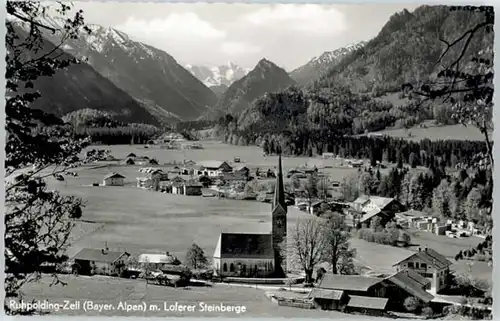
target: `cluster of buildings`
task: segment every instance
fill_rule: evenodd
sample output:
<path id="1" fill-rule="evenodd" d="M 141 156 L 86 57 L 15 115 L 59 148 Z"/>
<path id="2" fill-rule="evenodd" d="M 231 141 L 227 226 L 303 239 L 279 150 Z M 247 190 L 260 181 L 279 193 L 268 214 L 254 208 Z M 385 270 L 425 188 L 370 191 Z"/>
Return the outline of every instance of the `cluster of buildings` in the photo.
<path id="1" fill-rule="evenodd" d="M 404 311 L 404 303 L 407 297 L 412 297 L 422 304 L 441 307 L 447 304 L 438 298 L 437 294 L 448 286 L 451 262 L 442 255 L 431 249 L 424 248 L 394 264 L 395 272 L 389 276 L 376 277 L 356 275 L 336 275 L 329 273 L 325 274 L 318 283 L 317 287 L 311 292 L 310 297 L 317 308 L 328 310 L 340 310 L 373 314 L 382 314 L 387 311 Z"/>

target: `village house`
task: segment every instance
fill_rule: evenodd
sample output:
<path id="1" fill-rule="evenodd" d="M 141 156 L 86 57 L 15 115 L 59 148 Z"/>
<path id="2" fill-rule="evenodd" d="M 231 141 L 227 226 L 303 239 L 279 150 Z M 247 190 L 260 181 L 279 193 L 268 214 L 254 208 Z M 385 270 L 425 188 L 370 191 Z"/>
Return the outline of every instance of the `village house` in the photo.
<path id="1" fill-rule="evenodd" d="M 219 176 L 223 174 L 224 173 L 228 173 L 232 172 L 232 168 L 227 162 L 223 161 L 202 161 L 204 162 L 199 162 L 198 165 L 200 166 L 199 170 L 201 173 L 201 175 L 205 175 L 211 177 Z"/>
<path id="2" fill-rule="evenodd" d="M 134 161 L 136 165 L 141 165 L 141 166 L 150 164 L 150 160 L 149 157 L 145 156 L 139 156 L 141 157 L 136 157 L 135 156 Z"/>
<path id="3" fill-rule="evenodd" d="M 418 211 L 411 209 L 409 210 L 404 212 L 400 212 L 395 214 L 395 219 L 397 223 L 403 227 L 408 228 L 417 228 L 417 222 L 418 222 L 427 215 L 424 212 Z"/>
<path id="4" fill-rule="evenodd" d="M 353 311 L 360 310 L 364 310 L 372 314 L 378 314 L 384 312 L 386 308 L 388 299 L 385 296 L 385 287 L 383 284 L 383 279 L 356 275 L 335 275 L 327 272 L 322 278 L 316 287 L 311 293 L 314 303 L 322 309 L 329 310 L 336 310 L 342 307 L 349 308 Z M 351 297 L 354 297 L 352 304 L 350 304 Z M 365 298 L 365 300 L 361 300 L 357 297 Z"/>
<path id="5" fill-rule="evenodd" d="M 128 158 L 121 164 L 130 165 L 135 165 L 135 163 L 133 159 L 134 158 Z"/>
<path id="6" fill-rule="evenodd" d="M 124 251 L 109 251 L 109 249 L 100 249 L 84 248 L 73 257 L 74 263 L 73 268 L 76 273 L 83 275 L 93 275 L 95 274 L 119 276 L 126 266 L 126 261 L 130 255 L 130 254 Z"/>
<path id="7" fill-rule="evenodd" d="M 168 268 L 169 265 L 179 265 L 180 261 L 173 255 L 168 252 L 162 254 L 140 254 L 137 260 L 143 270 L 152 271 L 156 270 L 160 270 L 163 268 Z"/>
<path id="8" fill-rule="evenodd" d="M 395 214 L 402 211 L 403 207 L 398 201 L 393 198 L 389 198 L 376 196 L 372 196 L 362 195 L 355 200 L 352 204 L 353 209 L 360 212 L 365 213 L 360 220 L 360 224 L 365 224 L 369 226 L 371 220 L 376 216 L 380 218 L 382 226 L 384 225 L 395 217 Z"/>
<path id="9" fill-rule="evenodd" d="M 168 181 L 168 173 L 164 173 L 161 169 L 150 169 L 146 171 L 146 175 L 143 177 L 138 177 L 137 180 L 137 187 L 140 188 L 158 190 L 160 189 L 160 183 L 164 181 Z"/>
<path id="10" fill-rule="evenodd" d="M 434 250 L 427 247 L 423 249 L 419 248 L 418 252 L 416 252 L 398 263 L 393 265 L 397 267 L 397 271 L 413 270 L 431 281 L 430 292 L 434 294 L 438 293 L 447 287 L 450 273 L 450 266 L 453 264 L 447 258 Z"/>
<path id="11" fill-rule="evenodd" d="M 228 184 L 242 183 L 246 183 L 248 179 L 247 178 L 247 177 L 240 173 L 222 173 L 224 174 L 218 176 L 213 179 L 213 185 L 218 186 L 220 186 Z"/>
<path id="12" fill-rule="evenodd" d="M 173 178 L 169 183 L 161 186 L 161 190 L 170 193 L 179 195 L 192 196 L 202 196 L 202 190 L 203 186 L 200 182 L 193 180 L 186 180 L 179 176 Z"/>
<path id="13" fill-rule="evenodd" d="M 105 186 L 123 186 L 124 184 L 125 175 L 124 177 L 123 175 L 116 173 L 110 173 L 103 178 L 103 182 L 102 185 Z"/>
<path id="14" fill-rule="evenodd" d="M 236 174 L 239 174 L 247 178 L 250 176 L 250 169 L 246 166 L 239 166 L 235 168 L 233 172 Z"/>
<path id="15" fill-rule="evenodd" d="M 192 160 L 184 160 L 183 163 L 183 165 L 188 167 L 192 167 L 196 165 L 196 162 Z"/>
<path id="16" fill-rule="evenodd" d="M 279 256 L 275 254 L 286 240 L 287 226 L 287 207 L 282 173 L 281 156 L 279 154 L 277 177 L 272 205 L 271 220 L 271 233 L 267 234 L 237 233 L 221 233 L 213 256 L 214 275 L 222 278 L 227 277 L 266 277 L 274 275 L 282 276 L 284 271 L 286 271 L 286 257 L 281 261 Z"/>
<path id="17" fill-rule="evenodd" d="M 404 300 L 410 296 L 414 297 L 424 303 L 429 303 L 435 298 L 425 290 L 429 288 L 430 282 L 416 272 L 404 270 L 383 278 L 354 275 L 336 275 L 329 273 L 324 274 L 322 278 L 310 296 L 317 307 L 326 310 L 341 310 L 345 308 L 346 311 L 368 313 L 374 315 L 381 315 L 385 310 L 400 311 L 404 311 Z"/>

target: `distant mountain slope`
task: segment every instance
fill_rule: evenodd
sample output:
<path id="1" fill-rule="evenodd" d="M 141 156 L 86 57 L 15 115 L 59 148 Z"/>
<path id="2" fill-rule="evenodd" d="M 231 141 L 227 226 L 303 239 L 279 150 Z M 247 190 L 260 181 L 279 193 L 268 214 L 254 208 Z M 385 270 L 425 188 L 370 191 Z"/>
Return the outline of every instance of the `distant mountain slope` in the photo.
<path id="1" fill-rule="evenodd" d="M 295 84 L 295 82 L 287 73 L 287 72 L 270 61 L 266 59 L 262 59 L 258 63 L 255 68 L 242 78 L 231 85 L 222 97 L 217 105 L 217 109 L 225 113 L 234 114 L 238 114 L 250 106 L 252 102 L 267 93 L 278 91 Z"/>
<path id="2" fill-rule="evenodd" d="M 251 69 L 241 67 L 231 62 L 224 65 L 212 67 L 202 66 L 185 65 L 186 70 L 190 72 L 198 79 L 204 83 L 207 87 L 211 88 L 213 87 L 222 88 L 221 86 L 229 87 L 233 82 L 238 80 L 245 76 Z"/>
<path id="3" fill-rule="evenodd" d="M 318 78 L 326 72 L 343 58 L 350 53 L 363 47 L 367 42 L 361 41 L 332 51 L 328 51 L 319 56 L 312 59 L 306 64 L 292 71 L 290 75 L 298 84 L 304 85 Z"/>
<path id="4" fill-rule="evenodd" d="M 127 123 L 144 123 L 158 125 L 159 121 L 146 110 L 132 97 L 95 71 L 92 67 L 84 63 L 70 65 L 66 70 L 59 70 L 53 77 L 39 77 L 34 83 L 34 88 L 42 93 L 41 97 L 32 104 L 33 108 L 42 110 L 60 117 L 73 111 L 88 108 L 106 111 L 114 116 L 116 120 Z M 56 47 L 52 42 L 45 41 L 39 55 L 52 51 Z M 52 55 L 59 56 L 61 60 L 67 60 L 72 58 L 71 54 L 66 53 L 61 50 L 56 50 Z M 27 34 L 22 28 L 16 27 L 14 29 L 19 37 L 23 39 Z"/>
<path id="5" fill-rule="evenodd" d="M 355 91 L 362 92 L 371 92 L 375 95 L 381 95 L 385 93 L 399 91 L 404 83 L 413 83 L 424 80 L 433 75 L 439 70 L 440 66 L 437 62 L 446 46 L 442 39 L 449 42 L 456 40 L 465 32 L 484 18 L 483 13 L 478 13 L 459 11 L 451 11 L 449 6 L 420 6 L 413 12 L 405 10 L 392 16 L 375 38 L 370 41 L 362 48 L 347 56 L 327 73 L 315 84 L 316 88 L 327 87 L 337 84 L 343 84 Z M 477 35 L 471 43 L 467 56 L 493 45 L 493 33 L 488 35 Z M 450 52 L 449 58 L 457 57 L 461 50 L 461 45 Z"/>
<path id="6" fill-rule="evenodd" d="M 64 50 L 76 56 L 87 58 L 90 65 L 103 76 L 137 100 L 148 111 L 163 122 L 168 122 L 178 119 L 187 120 L 195 119 L 205 112 L 208 107 L 214 105 L 217 99 L 214 93 L 180 65 L 166 52 L 142 43 L 132 40 L 124 33 L 117 30 L 96 25 L 89 25 L 92 31 L 91 35 L 83 34 L 76 40 L 69 40 L 64 47 Z M 47 19 L 48 23 L 59 25 L 56 19 Z M 59 40 L 52 35 L 47 35 L 52 42 Z"/>

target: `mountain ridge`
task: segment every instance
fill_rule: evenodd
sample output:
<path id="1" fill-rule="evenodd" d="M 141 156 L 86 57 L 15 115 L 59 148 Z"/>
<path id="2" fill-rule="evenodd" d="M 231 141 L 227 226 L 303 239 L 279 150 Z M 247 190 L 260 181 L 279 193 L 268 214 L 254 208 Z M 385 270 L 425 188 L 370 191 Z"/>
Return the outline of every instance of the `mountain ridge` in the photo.
<path id="1" fill-rule="evenodd" d="M 361 48 L 366 45 L 367 41 L 359 41 L 331 51 L 325 51 L 319 56 L 313 58 L 303 65 L 291 71 L 290 75 L 298 84 L 305 85 L 318 78 L 332 67 L 347 55 Z"/>
<path id="2" fill-rule="evenodd" d="M 262 58 L 250 72 L 245 76 L 232 84 L 223 95 L 216 106 L 217 109 L 227 114 L 235 114 L 240 113 L 251 105 L 252 102 L 267 93 L 282 90 L 289 86 L 296 84 L 294 80 L 289 76 L 287 72 L 266 58 Z"/>
<path id="3" fill-rule="evenodd" d="M 215 94 L 181 65 L 169 54 L 152 46 L 133 40 L 125 33 L 114 28 L 92 24 L 88 24 L 92 34 L 81 33 L 77 39 L 70 39 L 61 47 L 64 51 L 80 59 L 84 58 L 93 69 L 136 100 L 140 105 L 162 123 L 169 123 L 196 119 L 217 102 L 217 98 Z M 60 28 L 60 21 L 46 16 L 43 22 Z M 55 44 L 60 40 L 59 36 L 46 33 L 43 37 Z"/>

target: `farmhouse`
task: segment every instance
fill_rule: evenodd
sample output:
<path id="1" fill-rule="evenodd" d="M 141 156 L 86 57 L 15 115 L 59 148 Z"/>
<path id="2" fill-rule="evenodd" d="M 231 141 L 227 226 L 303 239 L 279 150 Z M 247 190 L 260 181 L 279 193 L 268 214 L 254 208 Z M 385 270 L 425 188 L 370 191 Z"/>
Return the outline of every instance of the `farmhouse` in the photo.
<path id="1" fill-rule="evenodd" d="M 227 162 L 223 161 L 204 161 L 199 163 L 200 167 L 201 174 L 204 175 L 213 177 L 222 175 L 224 173 L 228 173 L 232 171 L 232 168 Z"/>
<path id="2" fill-rule="evenodd" d="M 399 311 L 404 310 L 404 300 L 408 297 L 412 296 L 425 303 L 431 302 L 435 297 L 425 291 L 429 288 L 430 282 L 416 272 L 404 270 L 396 273 L 385 278 L 381 278 L 353 275 L 336 275 L 329 273 L 325 274 L 317 286 L 311 293 L 311 297 L 317 307 L 327 310 L 338 309 L 342 309 L 342 307 L 349 311 L 363 312 L 373 314 L 380 314 L 387 310 Z"/>
<path id="3" fill-rule="evenodd" d="M 243 176 L 248 177 L 250 174 L 250 169 L 246 166 L 240 166 L 234 169 L 234 173 L 237 173 L 242 175 Z"/>
<path id="4" fill-rule="evenodd" d="M 123 175 L 116 173 L 110 173 L 103 178 L 103 186 L 123 186 L 124 184 L 125 175 L 124 177 Z"/>
<path id="5" fill-rule="evenodd" d="M 397 271 L 413 270 L 431 281 L 430 292 L 434 294 L 439 293 L 442 289 L 447 288 L 450 271 L 449 267 L 453 264 L 445 257 L 432 249 L 426 248 L 422 249 L 420 247 L 418 251 L 398 263 L 393 265 L 397 267 Z"/>
<path id="6" fill-rule="evenodd" d="M 159 169 L 146 169 L 147 173 L 146 172 L 146 176 L 137 178 L 137 187 L 139 188 L 159 190 L 160 188 L 160 183 L 163 181 L 168 181 L 168 174 Z"/>
<path id="7" fill-rule="evenodd" d="M 107 249 L 98 249 L 84 248 L 73 257 L 74 263 L 74 269 L 78 274 L 85 275 L 101 274 L 106 275 L 120 275 L 125 268 L 125 261 L 131 255 L 124 251 L 110 251 Z"/>
<path id="8" fill-rule="evenodd" d="M 381 218 L 381 224 L 384 225 L 395 217 L 395 213 L 400 212 L 404 208 L 398 201 L 393 198 L 387 198 L 383 197 L 362 195 L 351 204 L 354 210 L 364 213 L 363 217 L 360 219 L 360 223 L 364 223 L 368 225 L 373 218 L 377 216 Z"/>
<path id="9" fill-rule="evenodd" d="M 169 265 L 177 265 L 181 263 L 176 257 L 167 252 L 164 254 L 143 254 L 139 255 L 138 259 L 138 263 L 140 264 L 143 269 L 150 271 L 156 270 L 160 270 L 163 268 L 168 268 Z"/>
<path id="10" fill-rule="evenodd" d="M 196 162 L 192 160 L 184 160 L 183 163 L 184 166 L 187 166 L 191 167 L 196 165 Z"/>
<path id="11" fill-rule="evenodd" d="M 127 158 L 123 163 L 123 164 L 128 165 L 135 165 L 135 163 L 133 159 L 134 158 Z"/>
<path id="12" fill-rule="evenodd" d="M 275 275 L 282 276 L 286 268 L 286 257 L 282 262 L 280 256 L 276 254 L 283 242 L 286 242 L 287 216 L 287 207 L 285 198 L 281 160 L 281 155 L 279 155 L 278 173 L 272 205 L 272 229 L 270 234 L 225 233 L 221 233 L 213 257 L 213 266 L 215 275 L 221 277 L 237 276 L 242 277 L 267 277 Z"/>

